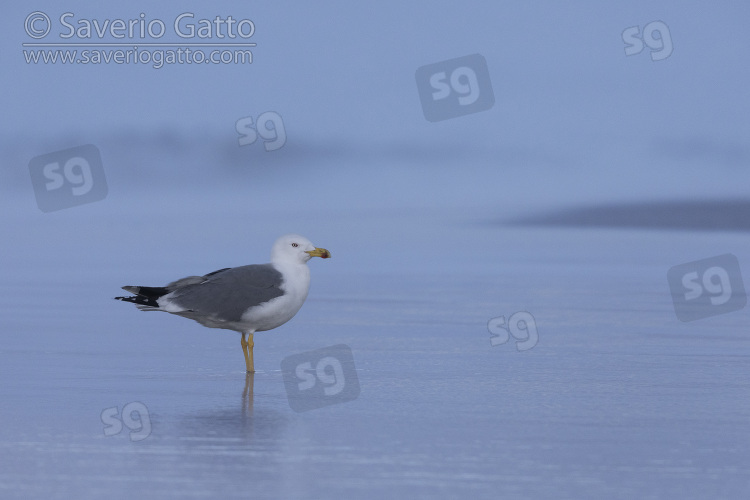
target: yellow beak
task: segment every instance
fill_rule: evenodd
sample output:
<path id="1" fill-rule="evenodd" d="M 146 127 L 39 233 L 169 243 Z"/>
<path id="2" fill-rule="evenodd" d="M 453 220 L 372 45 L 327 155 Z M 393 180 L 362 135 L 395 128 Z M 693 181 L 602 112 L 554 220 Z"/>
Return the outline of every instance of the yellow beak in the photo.
<path id="1" fill-rule="evenodd" d="M 320 257 L 324 259 L 332 257 L 329 251 L 325 249 L 321 248 L 315 248 L 314 250 L 310 251 L 305 251 L 312 257 Z"/>

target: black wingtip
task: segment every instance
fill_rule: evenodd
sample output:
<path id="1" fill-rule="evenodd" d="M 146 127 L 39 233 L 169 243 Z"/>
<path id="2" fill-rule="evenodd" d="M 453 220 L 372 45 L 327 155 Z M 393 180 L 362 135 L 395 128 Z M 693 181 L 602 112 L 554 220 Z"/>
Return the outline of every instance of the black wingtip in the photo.
<path id="1" fill-rule="evenodd" d="M 157 301 L 157 299 L 170 292 L 168 289 L 164 287 L 125 286 L 121 288 L 136 295 L 124 297 L 115 297 L 115 300 L 119 300 L 132 303 L 139 305 L 148 306 L 156 308 L 160 307 Z"/>

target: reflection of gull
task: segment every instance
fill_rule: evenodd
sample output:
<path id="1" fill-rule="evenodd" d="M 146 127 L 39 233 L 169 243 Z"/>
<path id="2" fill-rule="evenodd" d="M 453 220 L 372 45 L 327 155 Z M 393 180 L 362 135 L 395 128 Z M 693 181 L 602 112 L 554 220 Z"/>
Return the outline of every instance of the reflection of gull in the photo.
<path id="1" fill-rule="evenodd" d="M 203 276 L 192 276 L 181 279 L 162 287 L 124 286 L 123 289 L 136 295 L 116 299 L 134 303 L 143 311 L 164 311 L 192 319 L 207 327 L 229 329 L 242 333 L 241 342 L 248 372 L 254 372 L 253 355 L 253 334 L 257 331 L 271 330 L 289 321 L 300 309 L 308 294 L 310 278 L 307 262 L 313 257 L 330 258 L 328 250 L 317 248 L 306 238 L 296 235 L 284 235 L 276 241 L 271 252 L 271 263 L 222 269 Z"/>
<path id="2" fill-rule="evenodd" d="M 179 419 L 179 426 L 177 433 L 181 445 L 189 449 L 204 450 L 209 447 L 218 455 L 247 454 L 246 445 L 257 438 L 269 453 L 282 452 L 287 439 L 284 437 L 289 418 L 288 412 L 277 411 L 275 404 L 261 397 L 255 405 L 253 400 L 254 382 L 259 386 L 259 394 L 269 392 L 271 384 L 276 385 L 275 377 L 263 377 L 258 374 L 247 372 L 245 380 L 245 386 L 240 399 L 234 399 L 238 394 L 222 402 L 211 401 L 206 408 L 189 408 Z M 240 389 L 236 384 L 239 380 L 228 379 L 221 381 L 213 380 L 219 384 L 228 383 L 221 387 Z M 229 405 L 224 403 L 232 401 Z"/>
<path id="3" fill-rule="evenodd" d="M 249 371 L 246 372 L 245 386 L 243 390 L 242 396 L 243 404 L 243 414 L 248 410 L 251 417 L 253 413 L 254 397 L 254 373 Z"/>

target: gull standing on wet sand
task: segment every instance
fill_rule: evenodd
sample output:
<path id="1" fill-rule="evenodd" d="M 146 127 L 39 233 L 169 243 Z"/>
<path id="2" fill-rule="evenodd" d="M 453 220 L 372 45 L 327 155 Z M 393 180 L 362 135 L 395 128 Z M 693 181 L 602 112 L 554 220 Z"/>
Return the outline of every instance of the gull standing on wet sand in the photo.
<path id="1" fill-rule="evenodd" d="M 289 321 L 300 309 L 307 297 L 310 281 L 310 273 L 307 263 L 312 257 L 330 258 L 330 252 L 322 248 L 317 248 L 307 239 L 299 235 L 289 234 L 279 238 L 272 247 L 270 263 L 222 269 L 202 276 L 192 276 L 181 279 L 162 287 L 128 286 L 121 287 L 135 296 L 114 297 L 118 300 L 135 303 L 139 309 L 146 311 L 162 311 L 190 318 L 207 327 L 233 330 L 242 333 L 241 342 L 248 372 L 254 372 L 253 353 L 253 334 L 258 331 L 271 330 Z"/>

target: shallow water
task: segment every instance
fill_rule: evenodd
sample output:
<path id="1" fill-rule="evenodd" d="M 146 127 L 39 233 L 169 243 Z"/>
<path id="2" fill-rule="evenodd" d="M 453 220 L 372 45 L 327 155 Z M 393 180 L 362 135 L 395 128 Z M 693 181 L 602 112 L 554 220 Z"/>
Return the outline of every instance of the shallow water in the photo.
<path id="1" fill-rule="evenodd" d="M 100 497 L 130 493 L 150 496 L 291 498 L 412 496 L 419 498 L 450 497 L 578 498 L 585 497 L 677 497 L 736 496 L 746 490 L 750 476 L 748 389 L 745 374 L 750 350 L 745 331 L 747 309 L 684 324 L 676 319 L 665 273 L 690 242 L 690 256 L 705 256 L 742 248 L 743 236 L 713 232 L 710 239 L 691 234 L 630 230 L 534 229 L 476 225 L 452 235 L 438 230 L 445 222 L 421 218 L 401 222 L 414 231 L 396 248 L 382 248 L 365 272 L 348 269 L 349 250 L 317 240 L 333 252 L 332 260 L 312 260 L 313 285 L 307 303 L 291 323 L 255 338 L 256 375 L 246 378 L 238 336 L 162 313 L 145 314 L 112 299 L 122 282 L 151 274 L 174 278 L 196 271 L 173 262 L 165 273 L 154 264 L 122 263 L 127 252 L 86 261 L 90 274 L 82 276 L 74 261 L 51 278 L 30 269 L 18 269 L 4 280 L 3 329 L 9 337 L 0 351 L 4 423 L 0 429 L 3 463 L 1 481 L 7 497 Z M 280 364 L 286 357 L 339 344 L 350 346 L 361 393 L 353 401 L 323 400 L 327 405 L 299 413 L 291 409 Z M 493 347 L 487 321 L 502 315 L 509 321 L 518 310 L 533 315 L 539 343 L 519 352 L 515 338 Z M 389 262 L 418 260 L 432 237 L 431 249 L 473 247 L 471 258 L 432 274 L 416 265 L 414 272 L 388 272 Z M 91 255 L 102 255 L 103 240 L 91 243 Z M 122 420 L 121 430 L 101 413 L 108 411 Z M 135 402 L 136 415 L 119 416 L 127 404 Z M 62 237 L 60 245 L 78 245 Z"/>

